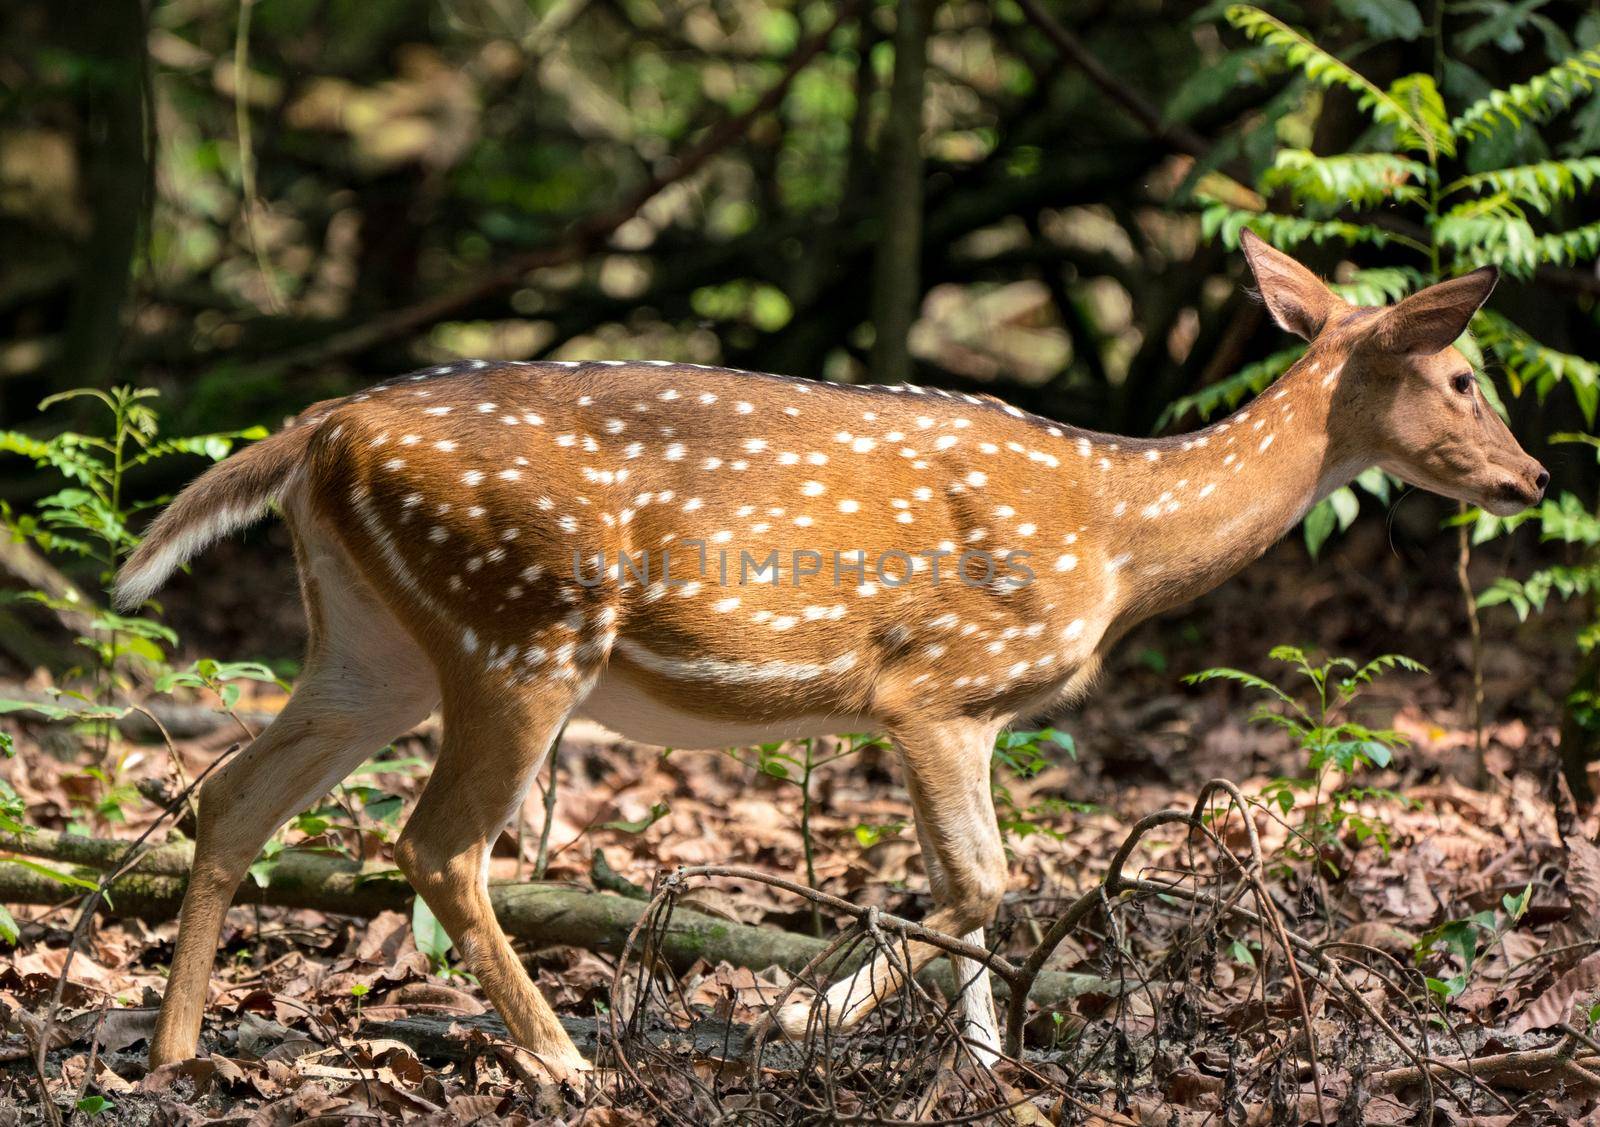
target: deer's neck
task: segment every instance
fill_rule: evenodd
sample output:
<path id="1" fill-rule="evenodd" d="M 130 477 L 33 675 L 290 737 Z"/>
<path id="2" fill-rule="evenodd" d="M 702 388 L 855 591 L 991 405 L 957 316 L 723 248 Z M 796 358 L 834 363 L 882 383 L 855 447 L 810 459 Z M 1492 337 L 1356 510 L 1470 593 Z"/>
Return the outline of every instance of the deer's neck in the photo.
<path id="1" fill-rule="evenodd" d="M 1180 438 L 1157 441 L 1123 440 L 1109 456 L 1111 466 L 1100 471 L 1099 508 L 1113 621 L 1123 628 L 1207 592 L 1255 559 L 1298 523 L 1311 506 L 1366 468 L 1360 455 L 1342 447 L 1330 432 L 1330 410 L 1339 374 L 1336 364 L 1309 355 L 1263 395 L 1222 422 Z"/>

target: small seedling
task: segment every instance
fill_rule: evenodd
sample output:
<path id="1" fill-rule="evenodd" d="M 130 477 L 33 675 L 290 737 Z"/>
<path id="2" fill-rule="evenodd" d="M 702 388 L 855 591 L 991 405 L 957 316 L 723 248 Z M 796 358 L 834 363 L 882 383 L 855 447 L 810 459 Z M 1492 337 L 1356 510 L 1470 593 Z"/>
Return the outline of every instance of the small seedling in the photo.
<path id="1" fill-rule="evenodd" d="M 413 938 L 418 950 L 426 956 L 434 973 L 448 976 L 451 972 L 448 957 L 452 942 L 444 928 L 431 911 L 422 897 L 418 896 L 413 902 L 412 919 Z"/>
<path id="2" fill-rule="evenodd" d="M 1347 657 L 1332 657 L 1318 664 L 1300 647 L 1280 646 L 1270 651 L 1268 658 L 1288 665 L 1296 676 L 1309 684 L 1314 698 L 1307 708 L 1288 692 L 1260 676 L 1232 668 L 1212 668 L 1184 677 L 1185 683 L 1195 685 L 1221 679 L 1234 682 L 1269 698 L 1251 717 L 1251 722 L 1288 730 L 1304 755 L 1308 774 L 1275 778 L 1262 789 L 1258 800 L 1287 820 L 1302 794 L 1312 794 L 1312 804 L 1284 848 L 1285 873 L 1297 862 L 1315 862 L 1321 875 L 1337 876 L 1341 871 L 1337 861 L 1347 835 L 1357 846 L 1372 841 L 1387 855 L 1392 837 L 1388 823 L 1363 812 L 1362 805 L 1375 801 L 1405 801 L 1391 790 L 1361 786 L 1329 789 L 1334 773 L 1347 780 L 1365 769 L 1390 767 L 1395 751 L 1407 745 L 1405 737 L 1392 729 L 1375 729 L 1346 718 L 1351 704 L 1377 679 L 1395 669 L 1425 673 L 1425 666 L 1400 654 L 1386 654 L 1361 665 Z"/>
<path id="3" fill-rule="evenodd" d="M 1531 901 L 1533 885 L 1529 883 L 1520 894 L 1502 896 L 1501 913 L 1489 908 L 1463 918 L 1446 921 L 1423 935 L 1416 943 L 1414 953 L 1419 967 L 1440 955 L 1454 958 L 1459 964 L 1458 972 L 1442 977 L 1427 975 L 1425 982 L 1430 995 L 1441 1007 L 1462 994 L 1470 983 L 1475 967 L 1498 946 L 1525 914 Z"/>
<path id="4" fill-rule="evenodd" d="M 992 791 L 1000 828 L 1007 835 L 1024 838 L 1040 832 L 1059 841 L 1065 835 L 1053 826 L 1068 814 L 1090 812 L 1095 808 L 1091 805 L 1057 798 L 1045 798 L 1021 808 L 1016 804 L 1007 778 L 1030 779 L 1058 761 L 1056 756 L 1064 752 L 1068 760 L 1077 761 L 1077 751 L 1074 737 L 1051 726 L 1033 731 L 1004 731 L 996 740 L 993 762 Z"/>

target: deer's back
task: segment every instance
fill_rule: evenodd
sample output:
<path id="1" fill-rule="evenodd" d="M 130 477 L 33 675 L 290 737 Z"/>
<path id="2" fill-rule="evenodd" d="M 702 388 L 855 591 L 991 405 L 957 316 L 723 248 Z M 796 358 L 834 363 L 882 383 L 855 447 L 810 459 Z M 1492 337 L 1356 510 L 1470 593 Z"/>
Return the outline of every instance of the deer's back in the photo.
<path id="1" fill-rule="evenodd" d="M 1001 705 L 1051 691 L 1081 661 L 1089 632 L 1073 608 L 1094 598 L 1071 550 L 1082 518 L 1072 435 L 978 397 L 846 387 L 682 365 L 532 365 L 459 367 L 400 379 L 316 411 L 310 482 L 315 507 L 427 648 L 520 682 L 608 674 L 596 697 L 641 695 L 733 721 L 875 715 L 933 692 Z"/>

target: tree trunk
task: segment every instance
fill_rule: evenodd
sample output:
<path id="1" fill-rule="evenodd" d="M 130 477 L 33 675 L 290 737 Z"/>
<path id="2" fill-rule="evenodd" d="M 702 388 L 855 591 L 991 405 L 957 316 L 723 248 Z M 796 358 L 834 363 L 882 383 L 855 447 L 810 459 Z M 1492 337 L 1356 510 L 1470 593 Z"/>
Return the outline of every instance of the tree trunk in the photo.
<path id="1" fill-rule="evenodd" d="M 114 382 L 123 331 L 123 311 L 150 189 L 145 0 L 99 0 L 91 16 L 77 5 L 59 6 L 64 41 L 86 65 L 80 88 L 85 123 L 80 145 L 84 193 L 92 218 L 88 240 L 81 249 L 81 267 L 72 297 L 57 378 L 58 387 L 107 386 Z"/>
<path id="2" fill-rule="evenodd" d="M 880 137 L 881 181 L 879 204 L 879 237 L 875 259 L 871 311 L 875 333 L 871 359 L 872 378 L 879 383 L 904 383 L 912 373 L 908 337 L 920 306 L 923 193 L 921 144 L 926 48 L 934 5 L 932 0 L 900 0 L 893 42 L 895 59 L 888 112 Z"/>

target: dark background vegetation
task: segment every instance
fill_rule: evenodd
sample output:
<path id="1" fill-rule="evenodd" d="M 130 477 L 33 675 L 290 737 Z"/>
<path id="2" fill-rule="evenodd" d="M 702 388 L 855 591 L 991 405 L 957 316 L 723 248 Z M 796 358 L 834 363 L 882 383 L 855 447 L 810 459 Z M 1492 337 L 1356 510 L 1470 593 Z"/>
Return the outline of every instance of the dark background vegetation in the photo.
<path id="1" fill-rule="evenodd" d="M 70 408 L 34 414 L 45 394 L 86 384 L 155 386 L 170 434 L 276 424 L 312 401 L 447 358 L 663 357 L 852 382 L 886 379 L 989 392 L 1053 418 L 1119 433 L 1150 434 L 1167 405 L 1285 347 L 1249 290 L 1241 256 L 1200 233 L 1195 185 L 1212 168 L 1253 185 L 1283 144 L 1334 154 L 1365 142 L 1372 126 L 1346 89 L 1324 90 L 1225 23 L 1222 6 L 1156 2 L 641 2 L 637 0 L 195 0 L 80 4 L 14 0 L 0 12 L 0 425 L 43 435 L 86 420 Z M 1484 0 L 1437 13 L 1450 50 L 1442 86 L 1453 103 L 1526 79 L 1600 34 L 1592 3 Z M 169 607 L 197 646 L 292 659 L 299 645 L 290 577 L 279 566 L 262 585 L 252 552 L 227 548 L 177 588 Z M 1279 13 L 1378 83 L 1436 65 L 1431 6 L 1341 0 L 1281 6 Z M 1550 266 L 1502 285 L 1494 304 L 1548 345 L 1581 355 L 1594 346 L 1600 281 L 1591 265 Z M 1508 399 L 1516 431 L 1565 488 L 1593 492 L 1593 458 L 1543 438 L 1585 423 L 1566 389 Z M 1453 506 L 1415 493 L 1388 509 L 1390 548 L 1448 585 L 1454 537 L 1438 528 Z M 1542 159 L 1600 136 L 1600 101 L 1539 126 L 1501 131 L 1501 163 Z M 1330 277 L 1407 261 L 1405 249 L 1304 244 L 1295 252 Z M 0 459 L 0 495 L 20 508 L 56 487 L 21 458 Z M 182 457 L 161 462 L 133 482 L 140 497 L 175 491 L 200 465 Z M 895 36 L 926 58 L 921 98 L 895 90 Z M 1536 548 L 1528 531 L 1475 563 L 1479 587 Z M 1564 218 L 1571 227 L 1600 218 L 1600 202 L 1581 192 Z"/>
<path id="2" fill-rule="evenodd" d="M 1200 232 L 1195 186 L 1209 169 L 1253 185 L 1283 144 L 1335 154 L 1368 141 L 1372 125 L 1346 89 L 1322 89 L 1226 24 L 1220 3 L 808 3 L 599 0 L 197 0 L 68 4 L 13 0 L 0 19 L 0 424 L 44 435 L 85 419 L 70 408 L 34 415 L 43 395 L 82 384 L 155 386 L 170 434 L 277 423 L 312 401 L 447 358 L 662 357 L 845 381 L 886 379 L 989 392 L 1053 418 L 1115 432 L 1150 434 L 1167 405 L 1285 347 L 1249 290 L 1241 257 Z M 1280 14 L 1378 83 L 1436 66 L 1432 19 L 1450 44 L 1442 85 L 1453 104 L 1530 77 L 1600 35 L 1593 4 L 1488 0 L 1445 7 L 1341 0 L 1282 6 Z M 261 584 L 250 552 L 226 548 L 168 601 L 196 643 L 291 659 L 298 649 L 291 581 L 280 566 Z M 1600 277 L 1577 263 L 1503 283 L 1494 304 L 1550 347 L 1581 354 L 1593 347 Z M 1565 488 L 1593 492 L 1593 458 L 1543 438 L 1585 423 L 1563 387 L 1546 399 L 1507 397 L 1516 431 Z M 1510 164 L 1590 147 L 1600 130 L 1600 100 L 1461 154 L 1447 175 L 1488 154 Z M 1455 542 L 1439 525 L 1454 506 L 1414 493 L 1388 509 L 1390 549 L 1448 586 Z M 1306 244 L 1296 252 L 1331 278 L 1407 260 L 1405 249 Z M 17 457 L 0 462 L 0 494 L 20 508 L 56 486 Z M 1537 538 L 1529 531 L 1475 561 L 1475 585 L 1521 565 Z M 162 461 L 133 483 L 140 497 L 173 491 L 200 466 L 182 458 Z M 926 58 L 921 99 L 896 89 L 895 36 Z M 1570 227 L 1600 218 L 1594 193 L 1580 192 L 1565 217 Z"/>

